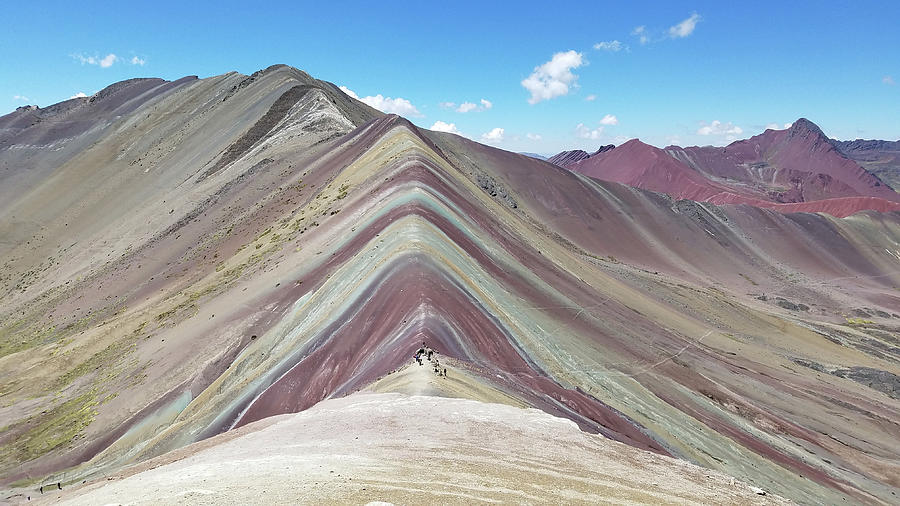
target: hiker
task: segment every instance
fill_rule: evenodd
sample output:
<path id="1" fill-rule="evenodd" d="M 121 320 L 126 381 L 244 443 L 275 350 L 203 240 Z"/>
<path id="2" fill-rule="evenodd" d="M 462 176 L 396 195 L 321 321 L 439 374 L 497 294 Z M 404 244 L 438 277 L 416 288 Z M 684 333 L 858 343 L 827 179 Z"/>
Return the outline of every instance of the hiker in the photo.
<path id="1" fill-rule="evenodd" d="M 443 376 L 446 377 L 447 375 L 447 370 L 445 367 L 443 370 Z"/>
<path id="2" fill-rule="evenodd" d="M 59 490 L 61 490 L 61 482 L 58 482 L 57 485 Z"/>

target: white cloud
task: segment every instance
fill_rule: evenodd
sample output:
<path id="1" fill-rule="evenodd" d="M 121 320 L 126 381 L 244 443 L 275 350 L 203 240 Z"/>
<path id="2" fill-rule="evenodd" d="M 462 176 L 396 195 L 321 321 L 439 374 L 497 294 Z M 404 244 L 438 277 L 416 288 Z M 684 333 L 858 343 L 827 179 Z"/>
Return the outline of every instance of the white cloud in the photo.
<path id="1" fill-rule="evenodd" d="M 74 54 L 70 56 L 82 64 L 97 65 L 103 68 L 107 68 L 113 65 L 113 64 L 120 59 L 114 53 L 110 53 L 101 58 L 98 56 L 86 56 L 82 54 Z"/>
<path id="2" fill-rule="evenodd" d="M 590 94 L 584 98 L 587 101 L 592 101 L 596 100 L 597 96 L 594 94 Z"/>
<path id="3" fill-rule="evenodd" d="M 456 108 L 456 103 L 452 102 L 440 102 L 439 105 L 441 108 L 450 109 Z"/>
<path id="4" fill-rule="evenodd" d="M 595 129 L 591 129 L 583 124 L 584 123 L 579 123 L 576 128 L 576 135 L 581 138 L 595 140 L 600 139 L 604 131 L 604 127 L 599 127 Z"/>
<path id="5" fill-rule="evenodd" d="M 397 114 L 403 116 L 408 116 L 421 117 L 423 116 L 413 104 L 408 100 L 400 97 L 394 98 L 388 97 L 384 97 L 380 94 L 377 95 L 364 97 L 359 100 L 383 112 Z"/>
<path id="6" fill-rule="evenodd" d="M 683 38 L 692 34 L 701 18 L 697 13 L 693 13 L 690 17 L 669 28 L 668 33 L 671 38 Z"/>
<path id="7" fill-rule="evenodd" d="M 483 142 L 492 143 L 499 143 L 503 141 L 505 129 L 497 127 L 486 133 L 482 134 L 481 138 Z"/>
<path id="8" fill-rule="evenodd" d="M 705 136 L 714 135 L 719 136 L 723 135 L 728 136 L 734 136 L 742 133 L 743 131 L 741 127 L 732 124 L 731 122 L 723 123 L 718 120 L 715 120 L 708 124 L 701 122 L 701 126 L 696 133 Z"/>
<path id="9" fill-rule="evenodd" d="M 80 98 L 84 98 L 88 96 L 83 92 L 79 92 L 69 97 L 68 99 Z"/>
<path id="10" fill-rule="evenodd" d="M 343 85 L 338 88 L 344 93 L 350 97 L 354 99 L 359 99 L 358 95 L 352 90 Z"/>
<path id="11" fill-rule="evenodd" d="M 441 132 L 445 132 L 457 134 L 461 135 L 461 132 L 459 131 L 454 123 L 446 123 L 442 121 L 436 121 L 430 128 L 430 130 Z"/>
<path id="12" fill-rule="evenodd" d="M 777 130 L 779 129 L 779 125 L 776 123 L 768 123 L 765 127 L 765 129 Z"/>
<path id="13" fill-rule="evenodd" d="M 896 84 L 896 83 L 893 77 L 889 75 L 887 75 L 882 78 L 882 82 L 885 84 L 892 86 Z"/>
<path id="14" fill-rule="evenodd" d="M 551 60 L 536 67 L 531 75 L 521 81 L 521 85 L 530 92 L 532 96 L 527 100 L 531 105 L 539 102 L 568 94 L 570 86 L 574 86 L 578 76 L 572 73 L 573 69 L 580 67 L 584 62 L 582 53 L 570 50 L 554 54 Z"/>
<path id="15" fill-rule="evenodd" d="M 787 123 L 786 123 L 783 125 L 785 130 L 791 127 L 793 123 L 791 122 Z"/>
<path id="16" fill-rule="evenodd" d="M 600 121 L 601 126 L 602 125 L 616 125 L 618 124 L 618 120 L 616 116 L 611 114 L 606 114 Z"/>
<path id="17" fill-rule="evenodd" d="M 530 133 L 526 133 L 526 138 L 533 141 L 538 141 L 542 140 L 542 136 L 538 134 Z"/>
<path id="18" fill-rule="evenodd" d="M 650 40 L 645 25 L 642 25 L 635 28 L 631 33 L 633 35 L 638 37 L 641 45 L 646 45 Z"/>
<path id="19" fill-rule="evenodd" d="M 464 102 L 455 108 L 456 112 L 462 113 L 473 112 L 471 111 L 479 112 L 493 108 L 492 102 L 482 98 L 478 104 L 471 102 Z M 443 102 L 439 105 L 443 107 L 454 108 L 456 104 L 452 102 Z"/>
<path id="20" fill-rule="evenodd" d="M 27 102 L 31 100 L 31 99 L 26 96 L 22 95 L 14 95 L 13 98 L 13 100 L 19 101 L 23 101 Z"/>
<path id="21" fill-rule="evenodd" d="M 72 58 L 78 61 L 82 64 L 87 64 L 96 65 L 97 61 L 96 57 L 87 57 L 83 55 L 79 54 L 71 54 Z"/>
<path id="22" fill-rule="evenodd" d="M 111 53 L 99 60 L 99 64 L 101 68 L 107 68 L 113 65 L 119 58 L 114 54 Z"/>
<path id="23" fill-rule="evenodd" d="M 137 65 L 141 66 L 145 65 L 146 62 L 147 61 L 136 56 L 135 56 L 131 58 L 130 63 L 133 65 Z"/>
<path id="24" fill-rule="evenodd" d="M 666 143 L 669 145 L 673 145 L 677 146 L 681 144 L 681 139 L 679 135 L 675 134 L 676 135 L 671 135 L 666 137 Z"/>
<path id="25" fill-rule="evenodd" d="M 396 98 L 386 97 L 380 94 L 373 96 L 360 97 L 352 90 L 344 86 L 339 86 L 339 89 L 349 96 L 385 113 L 392 114 L 397 114 L 403 116 L 424 117 L 409 100 L 399 97 Z"/>
<path id="26" fill-rule="evenodd" d="M 627 47 L 618 40 L 613 40 L 611 41 L 605 41 L 599 42 L 594 44 L 593 48 L 596 50 L 601 50 L 609 52 L 618 52 Z"/>

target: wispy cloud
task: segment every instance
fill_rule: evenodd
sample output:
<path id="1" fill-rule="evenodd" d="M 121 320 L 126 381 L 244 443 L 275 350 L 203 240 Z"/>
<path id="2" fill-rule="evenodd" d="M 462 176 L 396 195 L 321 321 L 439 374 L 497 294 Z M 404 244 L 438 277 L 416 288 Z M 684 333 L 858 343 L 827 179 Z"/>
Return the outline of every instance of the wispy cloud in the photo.
<path id="1" fill-rule="evenodd" d="M 522 86 L 532 94 L 528 101 L 531 105 L 560 96 L 568 94 L 571 86 L 575 86 L 578 76 L 571 71 L 581 66 L 584 62 L 582 53 L 572 50 L 565 52 L 560 52 L 553 55 L 551 60 L 535 67 L 533 73 L 521 82 Z"/>
<path id="2" fill-rule="evenodd" d="M 530 133 L 526 133 L 526 138 L 532 141 L 538 141 L 542 140 L 542 136 L 540 134 Z"/>
<path id="3" fill-rule="evenodd" d="M 472 102 L 463 102 L 457 108 L 455 103 L 451 102 L 443 102 L 439 105 L 443 107 L 455 108 L 455 111 L 460 113 L 479 112 L 493 108 L 492 102 L 482 98 L 477 104 Z"/>
<path id="4" fill-rule="evenodd" d="M 893 77 L 889 75 L 885 75 L 882 79 L 882 83 L 883 83 L 890 86 L 894 86 L 896 83 Z"/>
<path id="5" fill-rule="evenodd" d="M 668 29 L 668 35 L 672 38 L 682 38 L 687 37 L 693 33 L 697 24 L 701 19 L 700 15 L 694 12 L 690 17 L 673 26 Z"/>
<path id="6" fill-rule="evenodd" d="M 619 120 L 615 115 L 607 114 L 597 123 L 601 125 L 596 128 L 592 128 L 582 123 L 578 124 L 575 129 L 575 132 L 578 137 L 584 139 L 597 140 L 603 137 L 606 127 L 618 125 Z"/>
<path id="7" fill-rule="evenodd" d="M 120 59 L 114 53 L 110 53 L 103 57 L 95 56 L 89 56 L 82 54 L 74 54 L 70 56 L 74 59 L 82 64 L 96 65 L 102 68 L 106 68 L 110 67 Z"/>
<path id="8" fill-rule="evenodd" d="M 613 40 L 609 41 L 605 41 L 599 42 L 594 44 L 593 48 L 596 50 L 600 50 L 610 52 L 618 52 L 624 49 L 627 49 L 627 46 L 622 43 L 618 40 Z"/>
<path id="9" fill-rule="evenodd" d="M 146 64 L 146 60 L 137 56 L 133 56 L 131 59 L 119 57 L 114 53 L 109 53 L 102 57 L 96 54 L 92 55 L 87 55 L 83 53 L 78 53 L 69 55 L 75 60 L 83 65 L 94 65 L 103 68 L 108 68 L 119 62 L 127 63 L 133 65 L 143 66 Z"/>
<path id="10" fill-rule="evenodd" d="M 586 102 L 587 101 L 592 101 L 596 100 L 597 96 L 594 94 L 590 94 L 585 97 Z"/>
<path id="11" fill-rule="evenodd" d="M 14 95 L 13 98 L 13 100 L 27 102 L 31 100 L 31 99 L 26 96 L 22 95 Z"/>
<path id="12" fill-rule="evenodd" d="M 591 129 L 582 123 L 579 123 L 576 127 L 575 131 L 577 136 L 581 138 L 586 139 L 595 140 L 600 139 L 604 131 L 604 127 L 599 127 L 595 129 Z"/>
<path id="13" fill-rule="evenodd" d="M 83 92 L 79 92 L 69 97 L 68 99 L 81 98 L 86 98 L 88 95 Z"/>
<path id="14" fill-rule="evenodd" d="M 645 45 L 650 42 L 649 34 L 645 25 L 642 25 L 637 27 L 632 30 L 631 35 L 638 37 L 639 42 L 641 45 Z"/>
<path id="15" fill-rule="evenodd" d="M 658 31 L 654 29 L 652 34 L 650 29 L 645 25 L 638 26 L 632 30 L 631 35 L 637 38 L 641 45 L 646 45 L 652 42 L 658 42 L 667 39 L 675 39 L 689 37 L 695 30 L 702 18 L 698 13 L 693 13 L 687 18 L 663 31 Z M 625 49 L 628 49 L 626 45 Z"/>
<path id="16" fill-rule="evenodd" d="M 409 100 L 398 97 L 397 98 L 385 97 L 380 94 L 372 96 L 360 97 L 353 91 L 345 86 L 338 86 L 342 91 L 349 96 L 385 113 L 403 116 L 424 117 L 414 105 Z"/>
<path id="17" fill-rule="evenodd" d="M 602 125 L 612 126 L 618 124 L 618 120 L 616 116 L 611 114 L 606 114 L 600 121 L 601 126 Z"/>
<path id="18" fill-rule="evenodd" d="M 487 143 L 496 144 L 502 142 L 504 138 L 504 128 L 497 127 L 485 133 L 481 136 L 482 141 Z"/>
<path id="19" fill-rule="evenodd" d="M 696 133 L 702 136 L 724 136 L 727 141 L 736 140 L 736 136 L 743 133 L 743 129 L 740 127 L 730 122 L 724 123 L 718 120 L 715 120 L 709 123 L 702 122 Z"/>

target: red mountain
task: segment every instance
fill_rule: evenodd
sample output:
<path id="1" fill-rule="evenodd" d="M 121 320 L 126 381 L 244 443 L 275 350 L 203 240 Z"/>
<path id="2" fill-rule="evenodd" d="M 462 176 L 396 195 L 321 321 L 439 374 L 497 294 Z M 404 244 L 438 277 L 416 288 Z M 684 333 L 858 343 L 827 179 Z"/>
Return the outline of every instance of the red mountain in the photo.
<path id="1" fill-rule="evenodd" d="M 732 186 L 744 186 L 742 193 L 777 202 L 805 202 L 837 197 L 866 196 L 878 197 L 893 201 L 900 201 L 899 195 L 838 150 L 830 139 L 812 122 L 801 117 L 787 130 L 770 130 L 746 140 L 737 141 L 723 148 L 707 146 L 682 148 L 672 147 L 665 149 L 672 156 L 713 180 L 724 180 Z"/>
<path id="2" fill-rule="evenodd" d="M 571 170 L 600 179 L 665 193 L 678 198 L 722 204 L 746 204 L 789 212 L 825 212 L 841 217 L 866 209 L 882 211 L 900 210 L 900 195 L 841 153 L 816 125 L 802 117 L 788 129 L 779 131 L 770 130 L 746 140 L 737 141 L 725 147 L 667 147 L 664 151 L 634 139 L 614 149 L 565 165 Z"/>

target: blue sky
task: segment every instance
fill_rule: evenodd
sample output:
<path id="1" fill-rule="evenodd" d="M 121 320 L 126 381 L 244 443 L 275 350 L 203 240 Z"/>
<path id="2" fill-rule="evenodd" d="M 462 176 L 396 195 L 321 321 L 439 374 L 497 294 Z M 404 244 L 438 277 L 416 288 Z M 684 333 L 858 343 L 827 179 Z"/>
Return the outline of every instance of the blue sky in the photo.
<path id="1" fill-rule="evenodd" d="M 721 145 L 806 116 L 835 138 L 900 139 L 900 2 L 779 2 L 342 2 L 153 2 L 142 6 L 132 2 L 7 2 L 0 37 L 0 113 L 26 104 L 49 105 L 79 93 L 91 94 L 116 81 L 133 77 L 179 78 L 185 75 L 213 76 L 234 70 L 247 74 L 275 63 L 285 63 L 342 86 L 384 109 L 402 112 L 420 126 L 450 129 L 510 150 L 549 153 L 578 147 L 587 149 L 636 137 L 655 145 Z"/>

